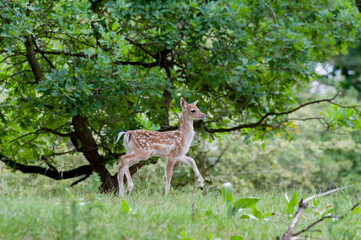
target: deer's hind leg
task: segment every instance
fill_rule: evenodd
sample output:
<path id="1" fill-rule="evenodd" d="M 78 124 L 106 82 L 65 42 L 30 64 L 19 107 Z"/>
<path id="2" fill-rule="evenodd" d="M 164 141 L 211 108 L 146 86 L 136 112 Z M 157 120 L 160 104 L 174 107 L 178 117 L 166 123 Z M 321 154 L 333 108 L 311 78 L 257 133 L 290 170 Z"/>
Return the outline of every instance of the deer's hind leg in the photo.
<path id="1" fill-rule="evenodd" d="M 172 156 L 167 156 L 166 159 L 165 175 L 166 179 L 165 191 L 165 195 L 166 197 L 169 192 L 170 188 L 170 185 L 171 179 L 173 175 L 173 171 L 175 160 L 176 159 Z"/>
<path id="2" fill-rule="evenodd" d="M 141 151 L 135 151 L 132 153 L 124 155 L 121 157 L 121 161 L 118 170 L 118 175 L 119 193 L 120 197 L 124 197 L 124 182 L 123 184 L 124 175 L 126 176 L 128 185 L 127 192 L 128 193 L 129 193 L 133 190 L 134 184 L 130 174 L 129 167 L 142 160 L 145 160 L 149 158 L 152 154 L 147 152 Z"/>

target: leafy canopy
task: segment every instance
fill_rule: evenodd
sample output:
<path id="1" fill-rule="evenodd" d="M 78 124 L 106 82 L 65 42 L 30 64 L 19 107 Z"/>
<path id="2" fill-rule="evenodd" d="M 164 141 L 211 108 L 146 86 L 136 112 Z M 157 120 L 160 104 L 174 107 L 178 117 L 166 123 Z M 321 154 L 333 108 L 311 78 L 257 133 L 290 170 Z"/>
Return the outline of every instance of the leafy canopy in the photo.
<path id="1" fill-rule="evenodd" d="M 159 129 L 161 125 L 168 125 L 168 112 L 180 112 L 178 101 L 180 94 L 189 101 L 200 99 L 199 106 L 209 117 L 208 121 L 202 124 L 202 129 L 209 132 L 226 131 L 231 127 L 251 123 L 260 123 L 251 126 L 263 131 L 268 126 L 280 124 L 287 119 L 285 115 L 274 116 L 270 114 L 259 122 L 260 117 L 273 112 L 286 112 L 298 105 L 298 90 L 317 77 L 314 72 L 314 64 L 346 50 L 348 46 L 354 44 L 356 31 L 360 26 L 360 18 L 352 1 L 311 0 L 307 1 L 262 1 L 239 0 L 199 1 L 195 0 L 181 1 L 128 1 L 124 0 L 110 1 L 78 1 L 16 0 L 0 2 L 0 75 L 1 103 L 0 116 L 2 153 L 20 161 L 36 160 L 54 153 L 53 142 L 61 136 L 63 143 L 69 139 L 68 133 L 73 131 L 72 118 L 78 115 L 85 117 L 99 148 L 104 150 L 105 162 L 111 158 L 113 140 L 118 129 Z M 170 125 L 176 125 L 179 119 L 170 113 Z M 247 129 L 241 133 L 246 134 L 251 130 Z"/>

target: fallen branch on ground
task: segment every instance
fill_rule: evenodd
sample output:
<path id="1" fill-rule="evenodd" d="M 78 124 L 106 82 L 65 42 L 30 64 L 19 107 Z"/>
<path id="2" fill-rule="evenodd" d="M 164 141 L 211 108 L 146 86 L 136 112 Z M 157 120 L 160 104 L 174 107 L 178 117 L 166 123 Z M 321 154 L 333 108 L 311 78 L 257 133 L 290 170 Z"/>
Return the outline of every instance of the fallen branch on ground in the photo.
<path id="1" fill-rule="evenodd" d="M 302 198 L 300 202 L 299 201 L 299 206 L 296 212 L 294 217 L 291 222 L 288 228 L 282 238 L 284 240 L 288 240 L 292 238 L 290 237 L 294 237 L 299 235 L 302 233 L 307 231 L 314 226 L 322 221 L 327 218 L 342 218 L 346 215 L 338 216 L 325 216 L 314 222 L 302 230 L 296 233 L 292 233 L 292 232 L 303 214 L 308 205 L 308 202 L 312 200 L 313 199 L 325 196 L 338 192 L 338 191 L 352 187 L 354 185 L 334 189 L 326 192 L 309 197 L 304 200 Z M 351 211 L 358 206 L 361 202 L 360 201 L 354 205 L 351 209 Z"/>

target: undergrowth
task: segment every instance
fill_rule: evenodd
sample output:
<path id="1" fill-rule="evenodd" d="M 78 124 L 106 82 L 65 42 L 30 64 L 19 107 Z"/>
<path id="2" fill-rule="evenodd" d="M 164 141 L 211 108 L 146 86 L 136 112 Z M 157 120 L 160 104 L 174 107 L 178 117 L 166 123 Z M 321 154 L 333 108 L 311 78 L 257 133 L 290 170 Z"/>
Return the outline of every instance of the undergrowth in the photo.
<path id="1" fill-rule="evenodd" d="M 137 187 L 131 195 L 127 195 L 124 200 L 113 194 L 102 194 L 98 192 L 99 183 L 97 176 L 92 176 L 87 182 L 83 182 L 72 188 L 68 188 L 70 181 L 56 182 L 40 176 L 15 174 L 3 169 L 0 173 L 0 239 L 234 239 L 274 239 L 283 235 L 287 228 L 297 208 L 295 197 L 299 200 L 315 193 L 313 192 L 286 190 L 257 190 L 237 187 L 233 184 L 233 199 L 259 199 L 251 204 L 252 208 L 238 208 L 229 216 L 226 203 L 223 198 L 219 186 L 207 186 L 203 192 L 191 186 L 185 187 L 180 190 L 172 190 L 167 197 L 163 197 L 163 188 L 156 186 Z M 354 211 L 349 211 L 356 200 L 358 187 L 315 200 L 306 211 L 295 230 L 300 230 L 319 218 L 323 214 L 348 215 L 341 219 L 326 220 L 301 236 L 310 236 L 312 239 L 361 239 L 361 212 L 358 206 Z M 165 181 L 159 173 L 157 183 L 163 187 Z"/>

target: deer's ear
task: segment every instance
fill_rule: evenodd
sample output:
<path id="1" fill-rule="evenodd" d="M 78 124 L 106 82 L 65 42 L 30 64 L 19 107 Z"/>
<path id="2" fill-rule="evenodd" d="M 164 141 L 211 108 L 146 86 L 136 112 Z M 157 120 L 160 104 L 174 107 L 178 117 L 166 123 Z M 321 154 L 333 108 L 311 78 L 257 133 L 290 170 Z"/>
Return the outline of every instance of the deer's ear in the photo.
<path id="1" fill-rule="evenodd" d="M 196 101 L 192 103 L 192 104 L 196 106 L 196 105 L 198 102 L 198 100 L 196 100 Z"/>
<path id="2" fill-rule="evenodd" d="M 185 108 L 187 104 L 185 100 L 181 97 L 180 102 L 180 106 L 181 104 L 182 109 Z"/>

